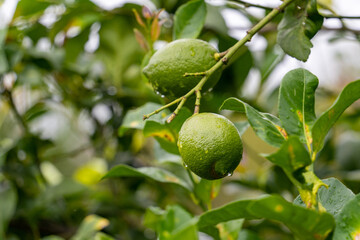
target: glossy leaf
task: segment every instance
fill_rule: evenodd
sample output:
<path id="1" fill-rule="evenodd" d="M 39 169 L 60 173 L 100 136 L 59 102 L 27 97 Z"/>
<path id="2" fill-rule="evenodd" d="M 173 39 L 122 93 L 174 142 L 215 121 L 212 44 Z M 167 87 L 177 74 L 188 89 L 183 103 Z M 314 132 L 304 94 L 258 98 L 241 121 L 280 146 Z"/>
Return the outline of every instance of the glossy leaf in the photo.
<path id="1" fill-rule="evenodd" d="M 278 125 L 273 120 L 277 118 L 269 114 L 262 113 L 257 110 L 246 103 L 236 98 L 229 98 L 225 100 L 219 110 L 231 110 L 240 112 L 245 113 L 251 126 L 259 137 L 266 142 L 276 147 L 280 147 L 285 140 L 287 136 L 285 131 Z"/>
<path id="2" fill-rule="evenodd" d="M 211 180 L 201 179 L 199 183 L 195 186 L 194 192 L 198 199 L 207 204 L 210 204 L 213 199 L 216 198 L 219 192 L 221 185 L 222 180 Z"/>
<path id="3" fill-rule="evenodd" d="M 307 142 L 310 147 L 312 140 L 310 130 L 316 118 L 314 109 L 315 97 L 315 91 L 319 82 L 316 76 L 304 69 L 299 68 L 291 71 L 286 74 L 282 80 L 280 88 L 279 101 L 279 117 L 283 126 L 289 135 L 298 135 L 303 142 Z"/>
<path id="4" fill-rule="evenodd" d="M 305 62 L 310 54 L 310 50 L 313 45 L 310 40 L 305 33 L 306 29 L 305 27 L 305 23 L 307 15 L 307 10 L 308 0 L 305 1 L 301 0 L 296 0 L 295 2 L 289 5 L 286 9 L 283 17 L 278 27 L 278 31 L 277 42 L 287 54 L 300 60 Z"/>
<path id="5" fill-rule="evenodd" d="M 346 203 L 355 197 L 355 194 L 343 184 L 335 178 L 330 178 L 322 180 L 329 188 L 321 187 L 318 192 L 318 199 L 321 204 L 326 210 L 326 211 L 335 216 L 337 216 Z M 299 196 L 294 200 L 294 204 L 301 205 L 305 207 L 305 205 Z"/>
<path id="6" fill-rule="evenodd" d="M 146 122 L 150 120 L 155 121 L 160 121 L 169 114 L 169 110 L 164 110 L 163 112 L 154 115 L 148 119 L 144 121 L 143 118 L 144 115 L 152 112 L 161 107 L 162 105 L 150 102 L 138 108 L 133 110 L 129 110 L 125 117 L 121 126 L 119 129 L 119 135 L 121 136 L 129 129 L 143 129 L 145 125 Z"/>
<path id="7" fill-rule="evenodd" d="M 341 211 L 336 218 L 336 225 L 334 233 L 333 240 L 356 240 L 360 239 L 360 194 L 358 194 L 350 201 L 343 207 Z"/>
<path id="8" fill-rule="evenodd" d="M 328 132 L 339 118 L 344 111 L 353 103 L 359 99 L 360 99 L 360 80 L 356 81 L 352 82 L 345 87 L 337 98 L 333 105 L 318 118 L 314 124 L 312 129 L 313 149 L 314 152 L 318 152 L 323 148 L 324 140 Z"/>
<path id="9" fill-rule="evenodd" d="M 239 122 L 234 122 L 234 124 L 238 131 L 240 135 L 243 135 L 248 128 L 249 127 L 249 123 L 246 121 L 243 121 Z"/>
<path id="10" fill-rule="evenodd" d="M 158 122 L 152 121 L 147 121 L 144 128 L 144 135 L 145 137 L 149 137 L 151 136 L 155 138 L 160 144 L 162 148 L 170 153 L 177 154 L 179 154 L 177 146 L 177 137 L 175 134 L 169 127 Z"/>
<path id="11" fill-rule="evenodd" d="M 307 8 L 307 18 L 305 22 L 305 32 L 306 36 L 310 39 L 320 30 L 323 24 L 324 18 L 322 15 L 320 15 L 317 9 L 318 3 L 317 5 L 317 0 L 310 0 L 310 2 Z"/>
<path id="12" fill-rule="evenodd" d="M 197 38 L 201 31 L 205 22 L 206 16 L 206 5 L 204 0 L 195 0 L 187 3 L 178 8 L 175 14 L 174 19 L 173 40 L 177 39 L 186 38 Z"/>
<path id="13" fill-rule="evenodd" d="M 300 141 L 298 137 L 294 136 L 290 136 L 289 138 L 282 146 L 278 151 L 274 153 L 269 155 L 264 155 L 268 160 L 281 167 L 284 171 L 293 184 L 295 184 L 299 191 L 302 199 L 308 207 L 312 206 L 316 204 L 316 194 L 319 188 L 325 185 L 314 173 L 307 168 L 312 162 L 308 152 Z"/>
<path id="14" fill-rule="evenodd" d="M 219 224 L 218 227 L 220 234 L 220 239 L 223 240 L 237 240 L 244 221 L 244 219 L 238 219 L 230 221 L 229 221 Z"/>
<path id="15" fill-rule="evenodd" d="M 189 191 L 191 191 L 191 186 L 190 186 L 183 180 L 179 178 L 170 172 L 166 170 L 159 168 L 153 167 L 149 167 L 133 168 L 129 166 L 125 165 L 119 165 L 114 167 L 102 178 L 104 179 L 108 178 L 121 177 L 141 177 L 150 179 L 158 182 L 174 184 L 183 188 Z"/>
<path id="16" fill-rule="evenodd" d="M 145 137 L 153 137 L 160 143 L 161 147 L 170 153 L 179 154 L 177 145 L 178 133 L 182 125 L 188 117 L 192 115 L 190 111 L 186 108 L 182 108 L 174 120 L 169 123 L 163 120 L 168 119 L 168 116 L 163 119 L 159 122 L 148 120 L 146 122 L 143 131 Z"/>
<path id="17" fill-rule="evenodd" d="M 241 218 L 250 219 L 259 219 L 264 218 L 279 221 L 286 225 L 299 239 L 306 240 L 325 239 L 327 235 L 331 232 L 334 226 L 334 220 L 331 214 L 323 212 L 319 212 L 301 207 L 288 202 L 281 197 L 274 195 L 270 195 L 258 199 L 248 200 L 242 200 L 230 203 L 217 209 L 211 210 L 201 215 L 200 214 L 198 225 L 200 231 L 209 226 L 213 226 L 219 223 Z"/>
<path id="18" fill-rule="evenodd" d="M 279 166 L 288 174 L 292 175 L 295 171 L 299 169 L 307 166 L 311 164 L 311 160 L 309 154 L 297 137 L 291 135 L 289 138 L 282 146 L 278 151 L 270 155 L 265 156 L 268 160 L 275 164 Z"/>

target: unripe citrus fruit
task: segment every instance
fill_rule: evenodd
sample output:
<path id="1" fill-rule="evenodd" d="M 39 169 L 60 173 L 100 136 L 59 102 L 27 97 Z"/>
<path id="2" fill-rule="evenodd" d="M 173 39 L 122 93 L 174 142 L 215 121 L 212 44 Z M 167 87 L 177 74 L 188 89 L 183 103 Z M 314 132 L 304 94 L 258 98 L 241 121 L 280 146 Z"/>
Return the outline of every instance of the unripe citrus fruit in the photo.
<path id="1" fill-rule="evenodd" d="M 155 91 L 171 99 L 175 99 L 184 95 L 198 84 L 197 83 L 201 80 L 202 76 L 190 76 L 184 77 L 184 73 L 194 73 L 203 72 L 211 68 L 217 62 L 214 57 L 214 54 L 218 51 L 208 43 L 204 41 L 196 39 L 181 39 L 170 43 L 156 52 L 151 58 L 147 66 L 142 71 L 152 85 Z M 219 69 L 210 76 L 201 90 L 205 91 L 213 87 L 219 79 L 221 75 L 221 69 Z"/>
<path id="2" fill-rule="evenodd" d="M 192 116 L 185 121 L 179 133 L 178 145 L 180 154 L 186 167 L 199 176 L 203 178 L 211 180 L 225 177 L 231 175 L 239 163 L 242 157 L 242 153 L 243 149 L 242 145 L 242 141 L 236 127 L 226 118 L 220 115 L 212 113 L 201 113 Z"/>

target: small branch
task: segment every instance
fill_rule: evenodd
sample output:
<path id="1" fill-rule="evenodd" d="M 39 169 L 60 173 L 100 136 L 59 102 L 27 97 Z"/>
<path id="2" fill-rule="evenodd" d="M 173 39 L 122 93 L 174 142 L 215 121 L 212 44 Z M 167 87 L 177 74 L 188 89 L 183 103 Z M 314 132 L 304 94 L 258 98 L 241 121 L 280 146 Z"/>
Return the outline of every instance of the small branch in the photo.
<path id="1" fill-rule="evenodd" d="M 201 94 L 200 90 L 197 90 L 195 91 L 196 97 L 195 105 L 194 114 L 198 114 L 200 110 L 200 106 Z"/>
<path id="2" fill-rule="evenodd" d="M 184 77 L 195 76 L 206 76 L 207 72 L 205 71 L 206 72 L 202 72 L 190 73 L 186 73 L 182 76 Z"/>
<path id="3" fill-rule="evenodd" d="M 215 60 L 218 61 L 228 53 L 228 51 L 226 51 L 219 53 L 215 53 L 214 56 Z"/>
<path id="4" fill-rule="evenodd" d="M 261 5 L 251 3 L 245 2 L 247 1 L 238 0 L 235 0 L 231 1 L 227 1 L 229 2 L 233 2 L 241 4 L 246 8 L 250 7 L 254 7 L 266 10 L 272 10 L 273 8 Z"/>
<path id="5" fill-rule="evenodd" d="M 180 103 L 173 113 L 171 115 L 167 120 L 167 123 L 169 123 L 173 120 L 180 110 L 186 101 L 188 99 L 185 97 L 180 98 L 182 99 Z"/>
<path id="6" fill-rule="evenodd" d="M 16 118 L 22 127 L 25 133 L 27 133 L 29 132 L 29 128 L 18 111 L 13 98 L 12 93 L 11 91 L 7 90 L 6 89 L 4 93 L 6 97 L 7 96 L 9 104 L 10 104 L 12 110 L 15 115 Z"/>
<path id="7" fill-rule="evenodd" d="M 179 98 L 165 105 L 149 114 L 143 116 L 143 120 L 145 120 L 149 118 L 151 116 L 158 113 L 167 108 L 181 101 L 183 99 Z"/>
<path id="8" fill-rule="evenodd" d="M 192 76 L 203 76 L 199 83 L 185 95 L 165 105 L 151 113 L 143 117 L 144 120 L 155 114 L 156 114 L 168 107 L 180 102 L 179 106 L 178 106 L 174 112 L 167 121 L 170 122 L 176 115 L 188 97 L 195 93 L 197 97 L 195 105 L 195 114 L 198 110 L 200 105 L 200 101 L 201 95 L 199 98 L 200 91 L 205 83 L 211 75 L 219 69 L 224 65 L 226 65 L 229 61 L 242 46 L 246 43 L 250 41 L 252 37 L 274 18 L 285 9 L 288 5 L 295 0 L 284 0 L 282 4 L 279 7 L 275 8 L 261 20 L 248 31 L 247 30 L 247 35 L 226 51 L 219 54 L 223 55 L 221 59 L 214 65 L 208 70 L 204 72 L 192 73 L 185 73 L 183 77 Z"/>
<path id="9" fill-rule="evenodd" d="M 343 19 L 360 19 L 360 16 L 351 16 L 335 15 L 322 15 L 323 17 L 328 19 L 332 18 Z"/>

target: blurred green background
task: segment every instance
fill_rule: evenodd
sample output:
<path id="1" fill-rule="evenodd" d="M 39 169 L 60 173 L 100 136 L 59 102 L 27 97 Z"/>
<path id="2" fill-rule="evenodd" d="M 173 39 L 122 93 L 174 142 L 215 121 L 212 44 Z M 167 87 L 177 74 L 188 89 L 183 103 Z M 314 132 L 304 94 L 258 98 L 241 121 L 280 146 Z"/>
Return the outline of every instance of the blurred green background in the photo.
<path id="1" fill-rule="evenodd" d="M 149 56 L 135 39 L 134 28 L 140 28 L 134 17 L 133 8 L 141 15 L 142 9 L 141 4 L 124 3 L 117 7 L 105 10 L 89 0 L 56 1 L 48 0 L 44 1 L 22 0 L 17 3 L 15 13 L 8 23 L 3 18 L 0 33 L 0 239 L 57 239 L 45 237 L 50 235 L 76 239 L 91 239 L 99 230 L 117 239 L 156 239 L 155 233 L 143 225 L 142 221 L 146 208 L 153 206 L 164 208 L 170 204 L 178 204 L 193 214 L 201 213 L 201 208 L 184 196 L 183 189 L 139 178 L 126 178 L 100 181 L 101 177 L 112 167 L 120 163 L 134 167 L 157 166 L 178 173 L 180 157 L 169 153 L 152 137 L 146 137 L 138 125 L 121 126 L 127 113 L 149 102 L 164 104 L 167 100 L 155 94 L 140 70 Z M 244 98 L 259 110 L 275 113 L 278 87 L 267 88 L 269 77 L 280 79 L 284 76 L 271 74 L 287 59 L 276 44 L 276 25 L 280 19 L 276 19 L 260 34 L 266 45 L 260 49 L 243 47 L 239 52 L 237 60 L 225 70 L 220 81 L 211 93 L 207 93 L 202 100 L 201 111 L 217 112 L 223 100 L 229 97 Z M 260 140 L 249 128 L 243 135 L 245 153 L 242 162 L 233 176 L 224 180 L 219 195 L 214 201 L 214 208 L 232 200 L 257 196 L 267 193 L 278 193 L 290 201 L 298 194 L 281 169 L 264 160 L 259 153 L 269 153 L 275 150 Z M 315 167 L 318 177 L 323 178 L 334 176 L 340 179 L 357 194 L 360 190 L 360 104 L 358 101 L 345 113 L 331 133 Z M 218 6 L 207 4 L 207 20 L 199 38 L 209 41 L 224 51 L 237 41 L 229 35 L 229 29 L 221 14 L 225 10 L 236 10 L 253 24 L 260 18 L 239 5 L 229 4 Z M 177 8 L 187 1 L 181 0 L 154 0 L 152 6 L 164 10 L 159 17 L 162 24 L 159 40 L 154 43 L 155 48 L 172 40 L 172 17 Z M 247 221 L 244 227 L 248 233 L 257 232 L 262 239 L 292 239 L 288 231 L 280 224 L 263 220 Z M 347 71 L 353 66 L 344 65 L 339 81 L 318 91 L 316 108 L 320 111 L 331 105 L 338 93 L 347 82 L 353 80 L 353 71 Z M 337 43 L 342 37 L 359 45 L 359 32 L 338 31 L 327 39 Z M 235 122 L 245 120 L 244 116 L 226 111 L 221 112 Z M 97 234 L 98 239 L 106 239 L 104 235 Z M 254 88 L 249 81 L 256 81 Z M 0 7 L 4 7 L 4 1 L 0 1 Z M 243 92 L 250 87 L 250 93 Z M 334 57 L 333 62 L 340 61 Z"/>

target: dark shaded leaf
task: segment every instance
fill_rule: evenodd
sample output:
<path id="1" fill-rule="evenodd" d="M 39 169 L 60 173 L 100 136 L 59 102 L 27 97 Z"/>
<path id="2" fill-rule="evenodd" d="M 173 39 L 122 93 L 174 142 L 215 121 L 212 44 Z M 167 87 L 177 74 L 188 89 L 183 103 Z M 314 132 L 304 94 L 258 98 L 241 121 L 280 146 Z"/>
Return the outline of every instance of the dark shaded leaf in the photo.
<path id="1" fill-rule="evenodd" d="M 277 41 L 282 48 L 287 54 L 300 60 L 305 62 L 310 54 L 310 48 L 313 46 L 310 40 L 305 33 L 305 22 L 306 20 L 308 0 L 305 1 L 301 0 L 296 0 L 295 2 L 289 5 L 286 9 L 283 17 L 278 27 L 278 32 Z"/>

